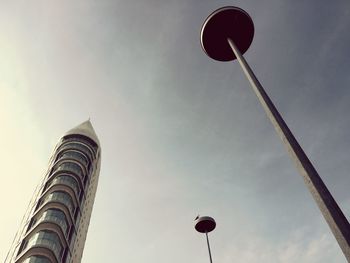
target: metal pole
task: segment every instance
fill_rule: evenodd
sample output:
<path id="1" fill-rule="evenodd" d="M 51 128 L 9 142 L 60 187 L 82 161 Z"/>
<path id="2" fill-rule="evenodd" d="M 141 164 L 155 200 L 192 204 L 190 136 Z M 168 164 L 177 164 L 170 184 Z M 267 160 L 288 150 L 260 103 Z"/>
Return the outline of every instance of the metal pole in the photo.
<path id="1" fill-rule="evenodd" d="M 278 134 L 280 136 L 303 178 L 306 185 L 311 193 L 342 250 L 348 262 L 350 262 L 350 227 L 349 223 L 334 199 L 301 147 L 288 127 L 256 77 L 241 53 L 232 40 L 228 38 L 228 42 L 253 89 L 269 118 Z"/>
<path id="2" fill-rule="evenodd" d="M 209 253 L 210 263 L 212 263 L 212 259 L 210 247 L 208 235 L 207 231 L 206 233 L 205 231 L 207 243 Z"/>

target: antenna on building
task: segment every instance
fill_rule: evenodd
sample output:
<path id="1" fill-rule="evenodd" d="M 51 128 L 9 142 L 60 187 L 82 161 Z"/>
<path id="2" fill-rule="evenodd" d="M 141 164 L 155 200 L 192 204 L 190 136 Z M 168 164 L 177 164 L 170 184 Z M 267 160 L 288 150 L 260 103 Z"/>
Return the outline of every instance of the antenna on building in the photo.
<path id="1" fill-rule="evenodd" d="M 198 215 L 195 219 L 195 230 L 201 233 L 205 233 L 206 235 L 207 244 L 208 248 L 210 263 L 212 263 L 212 259 L 209 241 L 208 234 L 210 232 L 214 230 L 216 226 L 216 222 L 215 221 L 212 217 L 206 216 L 202 216 L 202 217 Z"/>

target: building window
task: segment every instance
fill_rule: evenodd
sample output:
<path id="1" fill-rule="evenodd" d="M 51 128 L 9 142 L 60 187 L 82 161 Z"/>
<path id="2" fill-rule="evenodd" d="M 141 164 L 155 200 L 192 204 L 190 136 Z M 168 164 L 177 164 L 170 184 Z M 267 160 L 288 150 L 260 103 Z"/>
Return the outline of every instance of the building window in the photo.
<path id="1" fill-rule="evenodd" d="M 72 199 L 69 194 L 65 192 L 57 191 L 58 192 L 53 192 L 48 195 L 45 199 L 46 202 L 52 201 L 56 201 L 61 203 L 65 205 L 70 211 L 73 214 L 75 207 L 74 209 L 74 205 Z"/>
<path id="2" fill-rule="evenodd" d="M 50 183 L 50 185 L 59 184 L 63 184 L 68 186 L 73 189 L 73 190 L 78 197 L 80 192 L 79 190 L 80 188 L 77 181 L 71 176 L 69 175 L 61 175 L 57 177 Z"/>
<path id="3" fill-rule="evenodd" d="M 68 150 L 66 151 L 57 158 L 60 159 L 72 159 L 77 161 L 83 165 L 87 167 L 89 163 L 89 161 L 87 157 L 82 153 L 78 151 Z"/>
<path id="4" fill-rule="evenodd" d="M 80 143 L 70 142 L 66 143 L 63 143 L 61 147 L 60 147 L 58 151 L 64 151 L 70 149 L 78 150 L 86 155 L 87 155 L 91 162 L 93 160 L 93 156 L 91 151 L 90 148 Z"/>
<path id="5" fill-rule="evenodd" d="M 70 142 L 79 142 L 83 144 L 89 146 L 96 154 L 97 148 L 98 147 L 96 143 L 96 142 L 87 137 L 76 134 L 74 135 L 69 135 L 64 137 L 63 143 Z"/>
<path id="6" fill-rule="evenodd" d="M 70 240 L 70 244 L 72 248 L 74 245 L 74 243 L 76 239 L 76 235 L 75 231 L 72 231 L 72 234 Z"/>
<path id="7" fill-rule="evenodd" d="M 62 163 L 55 168 L 54 171 L 64 171 L 71 172 L 77 175 L 82 179 L 84 174 L 82 168 L 77 164 L 73 162 L 65 162 L 63 163 Z"/>
<path id="8" fill-rule="evenodd" d="M 80 221 L 81 215 L 81 214 L 79 210 L 77 210 L 75 217 L 75 224 L 78 229 Z"/>
<path id="9" fill-rule="evenodd" d="M 36 233 L 29 240 L 27 246 L 28 248 L 35 247 L 45 247 L 49 249 L 54 253 L 58 260 L 59 261 L 62 251 L 62 246 L 60 242 L 59 237 L 55 232 L 49 231 L 44 230 Z"/>
<path id="10" fill-rule="evenodd" d="M 68 227 L 67 224 L 67 220 L 65 214 L 61 210 L 55 209 L 49 209 L 45 211 L 39 219 L 38 222 L 53 222 L 59 225 L 62 229 L 65 234 L 66 232 Z"/>

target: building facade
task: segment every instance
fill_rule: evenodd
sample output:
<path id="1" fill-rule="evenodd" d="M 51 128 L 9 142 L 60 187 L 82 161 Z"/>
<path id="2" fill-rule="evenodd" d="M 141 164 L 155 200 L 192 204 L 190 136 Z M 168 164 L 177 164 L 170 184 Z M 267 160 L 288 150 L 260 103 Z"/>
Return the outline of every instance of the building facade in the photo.
<path id="1" fill-rule="evenodd" d="M 99 141 L 89 120 L 69 131 L 62 137 L 56 146 L 49 163 L 49 167 L 33 198 L 22 226 L 15 239 L 7 262 L 16 263 L 77 263 L 81 261 L 94 201 L 98 182 L 101 158 L 101 151 Z"/>

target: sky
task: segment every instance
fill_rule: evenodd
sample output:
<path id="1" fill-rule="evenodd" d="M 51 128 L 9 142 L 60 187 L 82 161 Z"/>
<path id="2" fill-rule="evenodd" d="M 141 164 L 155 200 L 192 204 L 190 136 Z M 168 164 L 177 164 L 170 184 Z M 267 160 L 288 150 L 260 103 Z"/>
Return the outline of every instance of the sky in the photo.
<path id="1" fill-rule="evenodd" d="M 249 0 L 243 1 L 195 0 L 92 1 L 0 0 L 0 156 L 2 169 L 0 199 L 0 258 L 5 258 L 33 192 L 45 173 L 51 153 L 60 136 L 73 127 L 90 118 L 101 143 L 102 153 L 100 178 L 82 263 L 107 262 L 149 263 L 160 262 L 209 262 L 205 237 L 194 230 L 194 219 L 198 214 L 213 216 L 218 226 L 210 235 L 213 261 L 222 263 L 289 262 L 347 262 L 295 167 L 244 76 L 237 62 L 218 62 L 207 57 L 200 47 L 200 28 L 206 17 L 217 8 L 228 5 L 239 6 L 248 12 L 254 21 L 255 33 L 252 45 L 245 54 L 246 59 L 316 168 L 346 216 L 350 218 L 350 143 L 349 139 L 350 85 L 350 5 L 348 1 L 305 1 Z"/>

